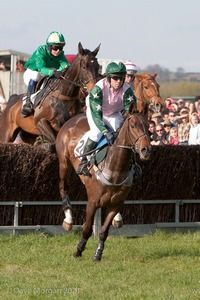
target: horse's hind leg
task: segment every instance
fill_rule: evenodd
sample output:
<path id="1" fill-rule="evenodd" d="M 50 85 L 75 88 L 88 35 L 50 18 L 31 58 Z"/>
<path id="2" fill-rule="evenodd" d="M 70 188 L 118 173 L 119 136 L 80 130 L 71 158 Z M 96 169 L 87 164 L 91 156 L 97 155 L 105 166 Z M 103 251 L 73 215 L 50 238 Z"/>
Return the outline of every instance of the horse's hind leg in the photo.
<path id="1" fill-rule="evenodd" d="M 86 244 L 88 240 L 92 234 L 92 227 L 94 222 L 94 218 L 97 208 L 98 207 L 94 204 L 96 203 L 90 202 L 88 200 L 86 208 L 86 221 L 84 224 L 83 228 L 82 237 L 77 246 L 77 251 L 72 255 L 76 258 L 82 256 L 82 252 L 85 250 Z"/>
<path id="2" fill-rule="evenodd" d="M 113 219 L 112 221 L 112 225 L 116 228 L 121 228 L 123 225 L 123 221 L 122 217 L 120 213 L 117 213 Z"/>
<path id="3" fill-rule="evenodd" d="M 63 221 L 63 227 L 66 231 L 70 231 L 72 228 L 72 207 L 71 209 L 70 199 L 68 195 L 68 189 L 67 180 L 71 170 L 71 165 L 69 165 L 69 162 L 65 156 L 66 155 L 59 155 L 59 177 L 60 175 L 59 189 L 62 200 L 63 206 L 63 210 L 65 215 L 65 219 Z"/>

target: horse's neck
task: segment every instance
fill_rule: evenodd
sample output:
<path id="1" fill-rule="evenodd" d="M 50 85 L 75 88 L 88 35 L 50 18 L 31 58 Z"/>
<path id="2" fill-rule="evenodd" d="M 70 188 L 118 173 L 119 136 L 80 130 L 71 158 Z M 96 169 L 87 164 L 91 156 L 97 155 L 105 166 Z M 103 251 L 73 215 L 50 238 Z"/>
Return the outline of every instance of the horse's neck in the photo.
<path id="1" fill-rule="evenodd" d="M 137 101 L 137 107 L 138 111 L 144 115 L 145 116 L 149 115 L 148 114 L 148 106 L 149 106 L 143 92 L 142 81 L 137 87 L 134 92 L 135 92 L 135 94 Z"/>
<path id="2" fill-rule="evenodd" d="M 123 148 L 123 146 L 125 147 L 127 146 L 126 141 L 126 136 L 127 126 L 128 125 L 124 124 L 121 129 L 115 141 L 113 146 L 109 148 L 105 161 L 104 170 L 104 172 L 108 173 L 112 173 L 112 177 L 117 179 L 117 177 L 125 176 L 124 175 L 124 174 L 129 172 L 131 162 L 133 153 L 131 150 Z"/>
<path id="3" fill-rule="evenodd" d="M 76 65 L 72 64 L 67 71 L 64 77 L 64 83 L 62 85 L 62 93 L 67 95 L 70 96 L 78 95 L 79 90 L 80 88 L 78 83 L 79 79 L 79 76 L 77 68 L 77 63 Z"/>

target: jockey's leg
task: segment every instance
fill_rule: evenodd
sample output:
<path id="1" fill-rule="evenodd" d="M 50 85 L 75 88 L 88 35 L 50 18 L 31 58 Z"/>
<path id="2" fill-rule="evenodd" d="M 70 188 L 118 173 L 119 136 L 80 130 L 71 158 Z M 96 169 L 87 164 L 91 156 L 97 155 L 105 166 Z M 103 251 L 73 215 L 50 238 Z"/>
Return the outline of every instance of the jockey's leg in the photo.
<path id="1" fill-rule="evenodd" d="M 21 114 L 22 112 L 22 117 L 27 117 L 31 115 L 32 113 L 33 115 L 34 110 L 33 110 L 30 97 L 31 97 L 31 94 L 33 94 L 35 90 L 37 83 L 37 81 L 30 79 L 28 86 L 27 92 L 22 99 L 22 109 Z"/>
<path id="2" fill-rule="evenodd" d="M 88 139 L 86 143 L 84 148 L 82 160 L 81 161 L 76 172 L 77 174 L 82 175 L 88 176 L 90 177 L 91 175 L 87 167 L 88 163 L 87 156 L 87 152 L 93 150 L 95 148 L 96 144 L 96 142 L 95 142 L 89 138 Z"/>

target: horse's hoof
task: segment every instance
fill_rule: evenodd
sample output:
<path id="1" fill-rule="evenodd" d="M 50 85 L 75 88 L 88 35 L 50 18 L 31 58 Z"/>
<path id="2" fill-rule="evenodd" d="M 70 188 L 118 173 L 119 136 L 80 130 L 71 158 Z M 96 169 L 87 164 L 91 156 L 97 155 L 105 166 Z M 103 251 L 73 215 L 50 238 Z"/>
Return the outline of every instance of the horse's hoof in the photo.
<path id="1" fill-rule="evenodd" d="M 93 258 L 93 262 L 100 262 L 101 261 L 101 257 L 95 256 Z"/>
<path id="2" fill-rule="evenodd" d="M 112 222 L 113 227 L 117 228 L 121 228 L 123 225 L 123 221 L 121 220 L 122 221 L 117 221 L 113 219 Z"/>
<path id="3" fill-rule="evenodd" d="M 82 253 L 78 251 L 74 253 L 73 252 L 73 257 L 76 258 L 83 256 L 82 255 Z"/>
<path id="4" fill-rule="evenodd" d="M 70 224 L 64 221 L 63 220 L 62 228 L 63 226 L 64 230 L 68 231 L 72 230 L 72 225 L 73 227 L 72 223 Z"/>

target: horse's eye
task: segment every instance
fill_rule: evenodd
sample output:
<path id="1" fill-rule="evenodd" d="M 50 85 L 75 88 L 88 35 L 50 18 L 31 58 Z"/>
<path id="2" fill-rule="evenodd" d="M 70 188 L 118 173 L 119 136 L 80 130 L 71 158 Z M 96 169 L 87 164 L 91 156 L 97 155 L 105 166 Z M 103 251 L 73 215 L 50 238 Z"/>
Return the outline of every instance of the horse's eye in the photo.
<path id="1" fill-rule="evenodd" d="M 148 86 L 144 86 L 145 89 L 148 89 Z"/>

